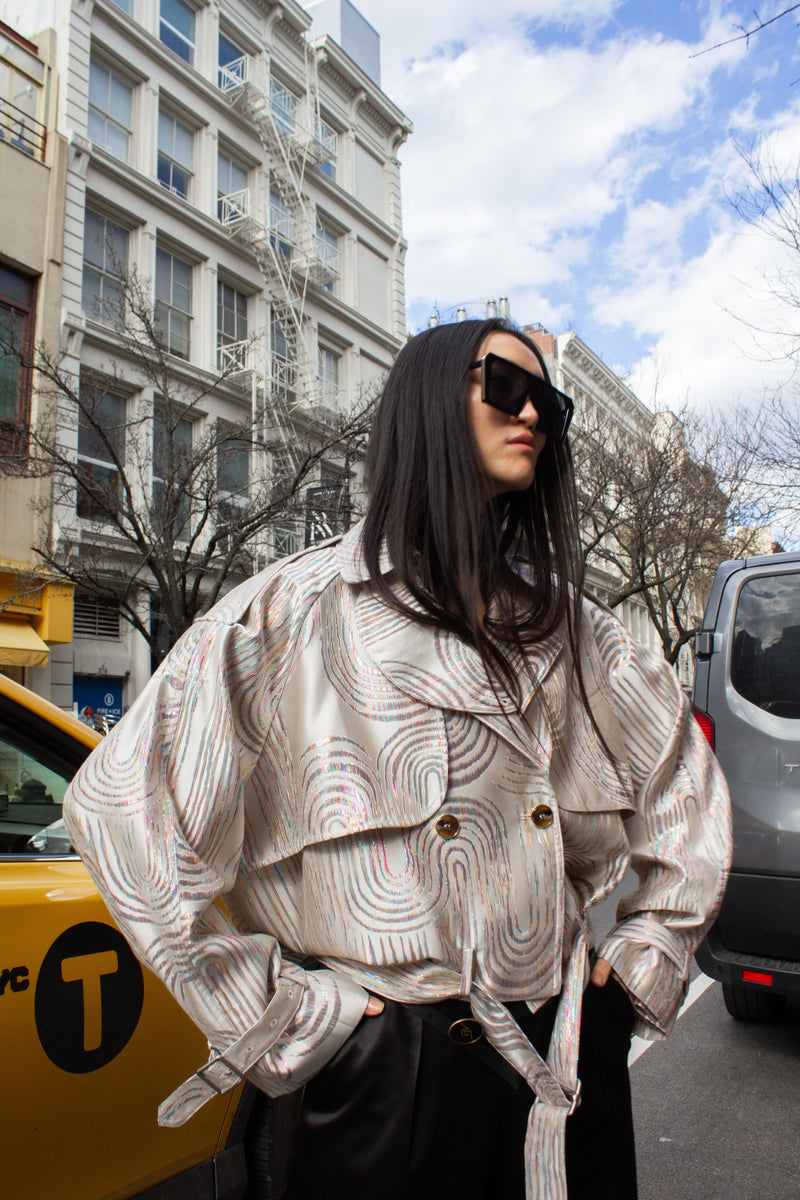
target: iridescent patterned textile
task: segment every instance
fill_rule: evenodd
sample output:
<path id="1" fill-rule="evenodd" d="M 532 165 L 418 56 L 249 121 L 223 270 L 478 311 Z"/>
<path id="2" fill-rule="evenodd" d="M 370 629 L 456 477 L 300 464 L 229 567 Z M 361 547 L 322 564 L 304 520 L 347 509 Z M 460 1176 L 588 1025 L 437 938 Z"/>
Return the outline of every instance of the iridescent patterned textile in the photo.
<path id="1" fill-rule="evenodd" d="M 231 593 L 181 639 L 129 712 L 92 755 L 74 783 L 64 808 L 68 830 L 135 951 L 165 982 L 210 1040 L 213 1061 L 162 1105 L 160 1121 L 178 1125 L 217 1089 L 232 1087 L 244 1073 L 271 1096 L 294 1090 L 328 1062 L 362 1016 L 369 991 L 410 1003 L 465 996 L 498 1051 L 530 1081 L 537 1095 L 528 1130 L 529 1195 L 555 1200 L 565 1196 L 562 1131 L 576 1094 L 577 1032 L 591 936 L 586 909 L 610 892 L 633 860 L 641 886 L 619 906 L 618 925 L 598 950 L 611 963 L 636 1005 L 640 1035 L 666 1036 L 685 992 L 689 957 L 718 908 L 731 852 L 727 787 L 669 666 L 634 641 L 612 615 L 587 603 L 582 655 L 591 710 L 616 763 L 611 763 L 575 692 L 568 649 L 553 635 L 516 664 L 525 699 L 524 718 L 505 715 L 475 652 L 457 639 L 409 620 L 380 603 L 366 578 L 358 526 L 342 539 L 283 561 Z M 547 1064 L 540 1059 L 501 1002 L 526 999 L 533 1009 L 559 992 L 563 996 Z M 324 961 L 325 970 L 305 971 L 300 964 L 306 954 Z"/>

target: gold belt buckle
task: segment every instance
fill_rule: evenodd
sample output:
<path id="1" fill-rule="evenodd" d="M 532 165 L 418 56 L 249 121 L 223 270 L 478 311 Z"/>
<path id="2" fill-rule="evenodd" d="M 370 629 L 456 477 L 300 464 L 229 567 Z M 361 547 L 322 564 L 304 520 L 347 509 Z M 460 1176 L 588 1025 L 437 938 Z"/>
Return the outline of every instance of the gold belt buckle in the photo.
<path id="1" fill-rule="evenodd" d="M 448 1029 L 448 1037 L 454 1043 L 466 1046 L 471 1045 L 479 1041 L 483 1036 L 484 1031 L 481 1023 L 473 1018 L 462 1018 L 453 1022 Z"/>

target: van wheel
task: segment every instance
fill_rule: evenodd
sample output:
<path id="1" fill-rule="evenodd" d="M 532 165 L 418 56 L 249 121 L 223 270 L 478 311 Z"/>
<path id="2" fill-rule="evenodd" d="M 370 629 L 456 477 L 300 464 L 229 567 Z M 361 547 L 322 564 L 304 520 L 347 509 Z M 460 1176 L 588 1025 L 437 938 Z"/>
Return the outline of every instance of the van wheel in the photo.
<path id="1" fill-rule="evenodd" d="M 728 1013 L 736 1019 L 757 1022 L 770 1022 L 778 1020 L 784 1012 L 787 999 L 786 995 L 758 990 L 737 985 L 723 983 L 722 987 L 724 1003 Z"/>

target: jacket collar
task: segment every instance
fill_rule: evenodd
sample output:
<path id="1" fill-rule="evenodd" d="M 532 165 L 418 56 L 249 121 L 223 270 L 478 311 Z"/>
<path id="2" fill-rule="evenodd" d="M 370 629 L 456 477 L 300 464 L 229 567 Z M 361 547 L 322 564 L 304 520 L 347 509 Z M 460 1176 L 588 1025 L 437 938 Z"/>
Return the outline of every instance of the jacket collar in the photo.
<path id="1" fill-rule="evenodd" d="M 364 652 L 381 673 L 405 693 L 423 703 L 478 714 L 502 714 L 513 709 L 510 698 L 498 679 L 493 689 L 477 651 L 452 634 L 417 621 L 389 607 L 369 588 L 361 588 L 356 595 L 354 613 L 356 631 Z M 562 640 L 554 634 L 521 655 L 511 650 L 508 655 L 521 687 L 523 711 L 562 650 Z M 362 522 L 346 533 L 335 548 L 340 573 L 347 583 L 364 584 L 369 579 L 362 552 Z M 379 560 L 380 572 L 387 574 L 393 569 L 385 546 Z M 398 586 L 398 597 L 412 608 L 416 607 L 413 599 L 403 587 Z"/>

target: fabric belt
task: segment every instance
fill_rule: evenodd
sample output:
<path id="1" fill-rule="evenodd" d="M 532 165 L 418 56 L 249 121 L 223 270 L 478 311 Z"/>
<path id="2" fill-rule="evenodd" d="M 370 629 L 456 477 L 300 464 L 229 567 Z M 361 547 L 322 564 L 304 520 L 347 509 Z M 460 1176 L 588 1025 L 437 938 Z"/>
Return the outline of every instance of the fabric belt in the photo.
<path id="1" fill-rule="evenodd" d="M 492 1070 L 513 1088 L 518 1089 L 525 1080 L 498 1052 L 485 1038 L 483 1024 L 474 1018 L 468 1002 L 452 1000 L 429 1005 L 407 1003 L 403 1005 L 406 1011 L 426 1021 L 452 1042 L 471 1054 Z M 511 1002 L 503 1006 L 518 1024 L 532 1015 L 525 1002 Z M 551 1000 L 539 1012 L 543 1011 L 550 1005 L 556 1006 L 557 1000 Z"/>

